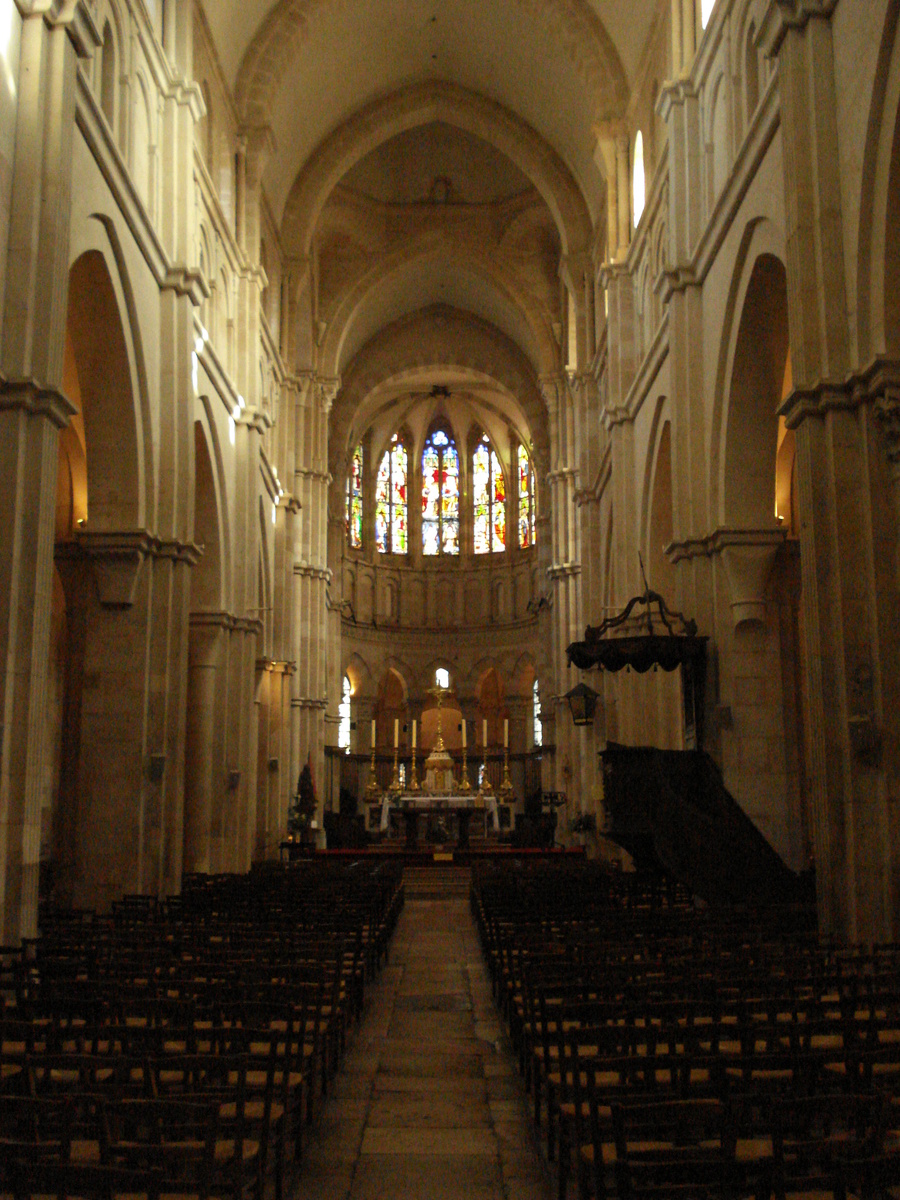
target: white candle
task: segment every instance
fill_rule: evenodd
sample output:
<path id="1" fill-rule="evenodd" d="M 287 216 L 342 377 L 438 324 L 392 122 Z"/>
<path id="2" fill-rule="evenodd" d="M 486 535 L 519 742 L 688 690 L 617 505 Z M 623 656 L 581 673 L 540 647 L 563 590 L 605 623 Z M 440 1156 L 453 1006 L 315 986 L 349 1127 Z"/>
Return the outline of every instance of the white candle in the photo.
<path id="1" fill-rule="evenodd" d="M 485 751 L 487 747 L 487 720 L 483 718 L 483 731 L 483 744 Z"/>
<path id="2" fill-rule="evenodd" d="M 371 746 L 373 750 L 376 748 L 376 720 L 372 718 L 371 725 Z"/>
<path id="3" fill-rule="evenodd" d="M 415 719 L 413 719 L 412 724 L 412 749 L 415 750 L 417 746 L 417 723 Z"/>
<path id="4" fill-rule="evenodd" d="M 465 749 L 467 748 L 467 737 L 466 722 L 467 721 L 463 720 L 461 725 L 462 741 L 462 748 Z"/>
<path id="5" fill-rule="evenodd" d="M 399 719 L 395 717 L 394 724 L 394 748 L 397 749 L 399 745 Z"/>
<path id="6" fill-rule="evenodd" d="M 508 749 L 508 727 L 509 725 L 508 718 L 504 718 L 504 749 Z"/>

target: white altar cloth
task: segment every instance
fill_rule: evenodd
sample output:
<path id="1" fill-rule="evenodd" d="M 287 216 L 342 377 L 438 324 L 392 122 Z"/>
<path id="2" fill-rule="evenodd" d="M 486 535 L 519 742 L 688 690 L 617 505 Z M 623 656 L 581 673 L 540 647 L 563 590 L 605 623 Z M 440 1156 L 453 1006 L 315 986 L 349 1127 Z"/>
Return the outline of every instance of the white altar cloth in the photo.
<path id="1" fill-rule="evenodd" d="M 478 810 L 481 806 L 478 802 L 477 793 L 438 794 L 408 793 L 401 793 L 398 798 L 390 793 L 385 793 L 382 803 L 380 829 L 386 832 L 389 827 L 391 809 L 398 812 L 409 810 L 417 812 L 433 812 L 449 810 Z M 499 814 L 496 796 L 489 792 L 484 798 L 484 808 L 491 819 L 492 827 L 495 832 L 499 832 Z"/>

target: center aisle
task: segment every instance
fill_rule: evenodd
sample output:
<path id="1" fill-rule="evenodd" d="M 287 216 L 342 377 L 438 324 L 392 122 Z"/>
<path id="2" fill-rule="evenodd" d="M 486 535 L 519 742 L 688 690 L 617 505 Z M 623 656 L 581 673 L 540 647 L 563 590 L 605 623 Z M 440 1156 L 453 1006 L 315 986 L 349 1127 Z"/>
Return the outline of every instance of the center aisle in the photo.
<path id="1" fill-rule="evenodd" d="M 452 896 L 421 899 L 409 894 L 392 942 L 389 961 L 371 992 L 371 1001 L 314 1133 L 306 1147 L 297 1195 L 303 1200 L 549 1200 L 554 1191 L 535 1144 L 527 1101 L 497 1016 L 467 898 Z"/>

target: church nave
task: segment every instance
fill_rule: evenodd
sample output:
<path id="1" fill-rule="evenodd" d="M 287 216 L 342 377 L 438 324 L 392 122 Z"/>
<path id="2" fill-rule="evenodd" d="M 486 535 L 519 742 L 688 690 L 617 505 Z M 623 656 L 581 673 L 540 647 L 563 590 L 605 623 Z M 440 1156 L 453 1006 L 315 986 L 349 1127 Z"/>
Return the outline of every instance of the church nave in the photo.
<path id="1" fill-rule="evenodd" d="M 304 1200 L 491 1200 L 550 1200 L 554 1190 L 534 1140 L 527 1099 L 495 1008 L 467 898 L 451 894 L 425 899 L 411 890 L 391 943 L 390 960 L 371 991 L 371 1000 L 306 1151 L 296 1194 Z"/>

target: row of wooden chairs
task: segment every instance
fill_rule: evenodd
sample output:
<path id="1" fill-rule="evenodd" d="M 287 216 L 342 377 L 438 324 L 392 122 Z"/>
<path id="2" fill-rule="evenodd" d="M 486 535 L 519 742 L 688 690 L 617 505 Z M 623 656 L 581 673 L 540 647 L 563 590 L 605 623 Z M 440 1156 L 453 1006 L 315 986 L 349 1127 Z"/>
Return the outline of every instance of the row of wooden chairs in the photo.
<path id="1" fill-rule="evenodd" d="M 106 1200 L 115 1195 L 223 1197 L 227 1200 L 264 1200 L 269 1184 L 281 1200 L 292 1169 L 299 1168 L 304 1128 L 315 1118 L 320 1098 L 339 1065 L 349 1027 L 362 1013 L 364 984 L 382 964 L 403 900 L 402 871 L 389 865 L 363 869 L 306 863 L 241 878 L 190 879 L 178 902 L 127 896 L 108 917 L 84 913 L 45 913 L 46 934 L 20 947 L 0 949 L 0 1192 L 15 1195 L 77 1195 Z"/>
<path id="2" fill-rule="evenodd" d="M 779 1197 L 795 1185 L 819 1189 L 823 1195 L 885 1196 L 900 1177 L 900 958 L 895 947 L 851 950 L 817 944 L 804 917 L 792 912 L 747 923 L 746 915 L 700 911 L 675 889 L 640 887 L 593 864 L 572 869 L 478 867 L 473 874 L 472 904 L 498 1003 L 505 1017 L 551 1158 L 559 1158 L 559 1195 L 564 1198 L 574 1162 L 581 1196 Z M 790 1124 L 790 1113 L 802 1114 L 806 1132 Z"/>

